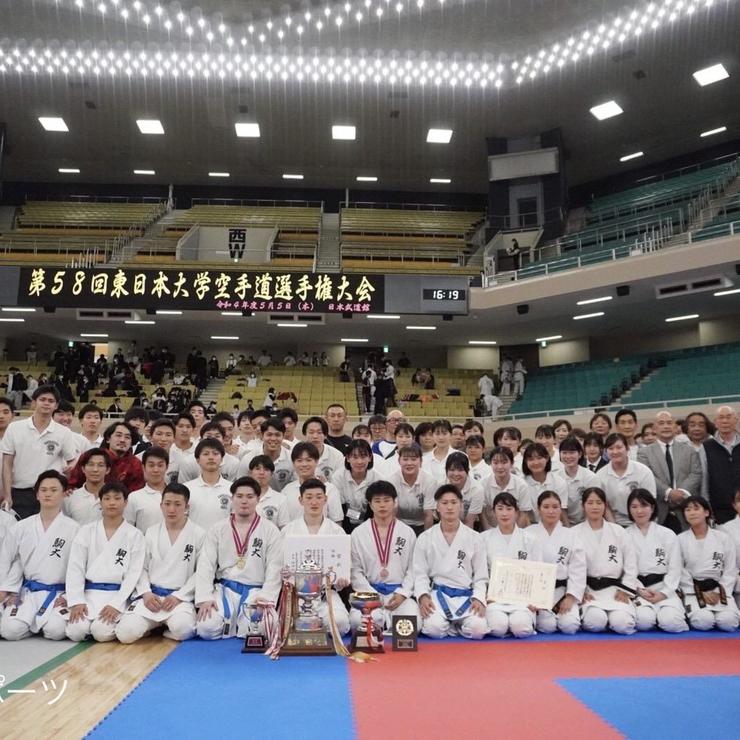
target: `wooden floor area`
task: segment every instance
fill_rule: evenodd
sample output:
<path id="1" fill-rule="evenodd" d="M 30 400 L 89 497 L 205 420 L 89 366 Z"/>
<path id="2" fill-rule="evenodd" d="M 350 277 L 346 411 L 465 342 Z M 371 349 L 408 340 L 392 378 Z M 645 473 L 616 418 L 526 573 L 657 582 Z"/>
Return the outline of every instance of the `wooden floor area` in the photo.
<path id="1" fill-rule="evenodd" d="M 53 666 L 45 673 L 34 670 L 31 682 L 16 681 L 12 686 L 23 686 L 24 693 L 5 693 L 0 709 L 0 734 L 8 740 L 51 738 L 55 740 L 76 740 L 86 734 L 112 710 L 178 645 L 174 642 L 155 636 L 127 646 L 117 643 L 96 644 L 74 655 L 60 665 Z M 57 695 L 59 700 L 50 704 Z M 61 694 L 65 680 L 67 686 Z"/>

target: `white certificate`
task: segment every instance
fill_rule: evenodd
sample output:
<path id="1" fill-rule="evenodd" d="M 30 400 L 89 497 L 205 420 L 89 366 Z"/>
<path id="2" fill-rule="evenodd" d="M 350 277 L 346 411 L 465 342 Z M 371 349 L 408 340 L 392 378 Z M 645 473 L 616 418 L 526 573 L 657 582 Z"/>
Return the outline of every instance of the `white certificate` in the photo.
<path id="1" fill-rule="evenodd" d="M 337 579 L 350 580 L 351 550 L 351 535 L 286 535 L 284 539 L 284 565 L 293 570 L 298 569 L 305 560 L 313 560 L 325 573 L 330 570 L 335 571 Z"/>
<path id="2" fill-rule="evenodd" d="M 531 605 L 539 608 L 550 609 L 554 606 L 554 596 L 557 568 L 555 564 L 535 561 L 500 558 L 494 558 L 488 592 L 488 601 L 509 604 L 516 604 Z"/>

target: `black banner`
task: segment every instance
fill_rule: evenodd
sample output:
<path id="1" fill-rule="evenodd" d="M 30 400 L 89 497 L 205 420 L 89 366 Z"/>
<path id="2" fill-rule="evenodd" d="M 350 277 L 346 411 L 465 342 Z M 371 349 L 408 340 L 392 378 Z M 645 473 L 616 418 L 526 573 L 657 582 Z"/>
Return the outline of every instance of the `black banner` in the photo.
<path id="1" fill-rule="evenodd" d="M 61 308 L 142 309 L 148 308 L 190 310 L 241 310 L 281 313 L 383 313 L 385 281 L 383 275 L 302 273 L 208 269 L 157 269 L 105 268 L 85 269 L 46 267 L 21 267 L 17 305 L 32 307 L 52 306 Z"/>

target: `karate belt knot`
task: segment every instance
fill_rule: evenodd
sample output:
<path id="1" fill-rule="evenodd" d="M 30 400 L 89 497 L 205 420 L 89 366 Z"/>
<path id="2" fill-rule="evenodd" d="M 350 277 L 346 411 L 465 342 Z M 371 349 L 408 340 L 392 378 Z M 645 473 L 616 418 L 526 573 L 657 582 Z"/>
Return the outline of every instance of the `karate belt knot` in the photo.
<path id="1" fill-rule="evenodd" d="M 39 616 L 43 615 L 58 593 L 65 591 L 65 583 L 47 584 L 33 580 L 24 579 L 22 587 L 33 593 L 47 591 L 48 593 L 42 605 L 36 614 Z"/>
<path id="2" fill-rule="evenodd" d="M 117 591 L 120 590 L 120 583 L 112 583 L 94 582 L 85 580 L 85 590 L 113 591 Z"/>
<path id="3" fill-rule="evenodd" d="M 666 575 L 664 574 L 649 573 L 651 574 L 638 575 L 638 580 L 642 583 L 643 587 L 648 588 L 659 583 L 663 581 Z"/>
<path id="4" fill-rule="evenodd" d="M 434 583 L 431 588 L 436 592 L 438 600 L 443 610 L 448 621 L 452 621 L 455 617 L 459 618 L 471 607 L 471 598 L 473 594 L 473 589 L 456 588 Z M 456 597 L 467 597 L 465 601 L 455 612 L 454 616 L 445 597 L 455 598 Z"/>
<path id="5" fill-rule="evenodd" d="M 400 588 L 402 584 L 386 583 L 372 583 L 370 584 L 374 591 L 384 596 L 392 595 L 396 590 Z"/>
<path id="6" fill-rule="evenodd" d="M 590 589 L 597 591 L 605 589 L 613 586 L 623 590 L 635 596 L 637 595 L 635 590 L 624 585 L 619 578 L 601 577 L 597 577 L 587 576 L 587 584 Z"/>
<path id="7" fill-rule="evenodd" d="M 223 588 L 222 595 L 222 601 L 225 621 L 229 622 L 231 615 L 231 609 L 225 591 L 228 589 L 240 595 L 240 598 L 236 612 L 238 617 L 251 589 L 260 589 L 261 585 L 247 584 L 228 579 L 218 579 L 217 583 L 221 584 Z"/>
<path id="8" fill-rule="evenodd" d="M 710 578 L 707 579 L 693 579 L 694 591 L 699 607 L 704 609 L 706 606 L 706 601 L 703 595 L 706 592 L 710 592 L 719 589 L 720 602 L 723 606 L 728 604 L 726 592 L 723 586 L 717 580 Z"/>

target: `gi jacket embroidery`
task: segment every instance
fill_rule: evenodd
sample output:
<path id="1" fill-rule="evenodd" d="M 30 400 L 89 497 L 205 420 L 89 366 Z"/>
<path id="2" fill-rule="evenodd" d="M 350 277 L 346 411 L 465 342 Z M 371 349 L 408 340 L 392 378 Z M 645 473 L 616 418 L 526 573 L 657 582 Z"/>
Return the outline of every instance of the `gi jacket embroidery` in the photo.
<path id="1" fill-rule="evenodd" d="M 458 562 L 457 567 L 461 569 L 465 566 L 463 564 L 465 559 L 467 556 L 465 552 L 461 550 L 459 550 L 457 554 L 457 555 Z"/>
<path id="2" fill-rule="evenodd" d="M 66 540 L 62 538 L 56 538 L 53 543 L 51 548 L 50 557 L 56 557 L 61 559 L 61 551 L 66 543 Z"/>

